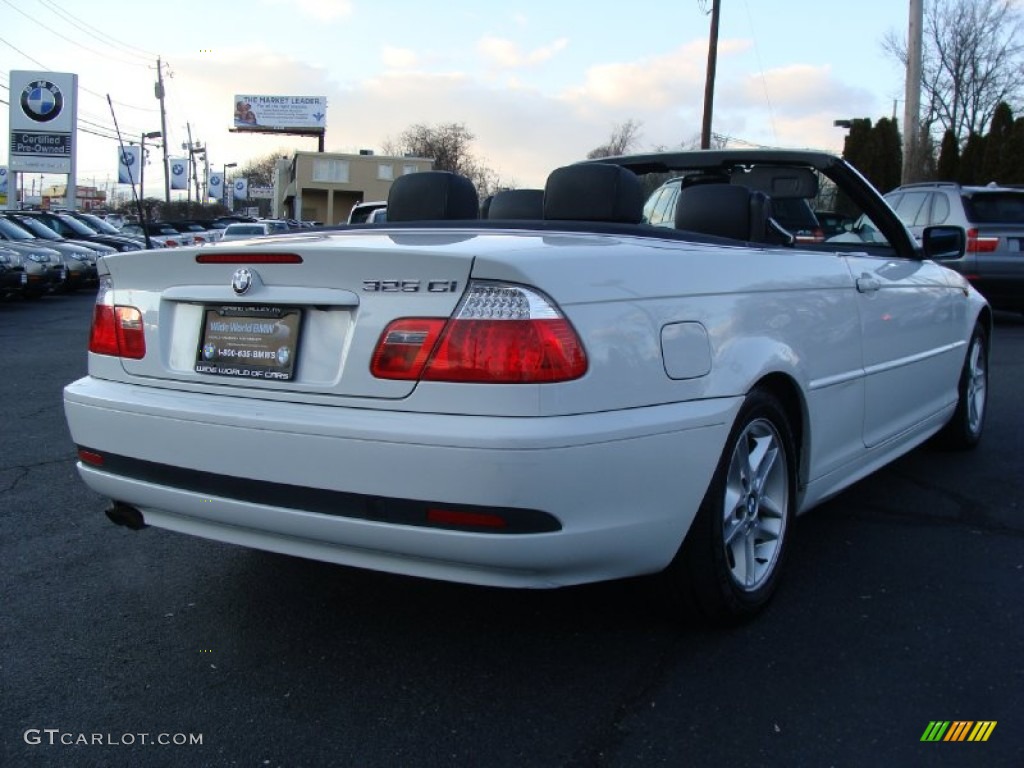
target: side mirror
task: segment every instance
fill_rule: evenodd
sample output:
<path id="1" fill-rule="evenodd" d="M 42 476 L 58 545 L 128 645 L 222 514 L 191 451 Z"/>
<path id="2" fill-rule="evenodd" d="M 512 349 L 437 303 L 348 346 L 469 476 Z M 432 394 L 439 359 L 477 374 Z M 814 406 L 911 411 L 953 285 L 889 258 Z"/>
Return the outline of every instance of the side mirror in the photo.
<path id="1" fill-rule="evenodd" d="M 931 226 L 924 228 L 921 239 L 922 247 L 925 258 L 939 260 L 958 259 L 964 257 L 966 246 L 966 232 L 962 227 L 954 226 Z"/>

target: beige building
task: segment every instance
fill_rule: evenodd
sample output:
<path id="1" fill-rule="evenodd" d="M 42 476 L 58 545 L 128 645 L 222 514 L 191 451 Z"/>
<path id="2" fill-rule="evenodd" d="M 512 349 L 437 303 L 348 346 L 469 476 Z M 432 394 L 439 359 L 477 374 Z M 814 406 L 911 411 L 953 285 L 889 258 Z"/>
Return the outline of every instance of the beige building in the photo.
<path id="1" fill-rule="evenodd" d="M 281 159 L 276 170 L 274 209 L 275 217 L 320 222 L 328 225 L 346 222 L 351 208 L 359 202 L 386 200 L 393 180 L 405 174 L 431 170 L 433 161 L 427 158 L 380 156 L 364 152 L 357 154 L 326 153 L 302 151 L 295 153 L 291 160 Z"/>

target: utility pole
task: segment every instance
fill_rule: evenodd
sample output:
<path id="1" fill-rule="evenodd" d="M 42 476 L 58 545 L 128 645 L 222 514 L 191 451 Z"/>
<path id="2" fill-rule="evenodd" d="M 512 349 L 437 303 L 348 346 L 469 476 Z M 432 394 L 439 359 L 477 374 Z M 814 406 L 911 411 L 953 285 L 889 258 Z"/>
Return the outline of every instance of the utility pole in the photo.
<path id="1" fill-rule="evenodd" d="M 721 0 L 712 0 L 711 23 L 703 112 L 701 142 L 701 149 L 709 149 L 711 145 L 711 134 L 714 92 L 714 87 L 716 72 L 720 9 Z"/>
<path id="2" fill-rule="evenodd" d="M 920 103 L 922 72 L 922 48 L 923 0 L 909 0 L 909 12 L 906 80 L 905 85 L 905 102 L 901 183 L 906 184 L 917 180 L 920 162 Z"/>
<path id="3" fill-rule="evenodd" d="M 161 124 L 161 131 L 163 138 L 163 163 L 165 186 L 165 203 L 170 204 L 170 187 L 169 168 L 168 145 L 168 136 L 166 124 L 165 95 L 162 72 L 162 62 L 158 56 L 157 65 L 157 82 L 155 85 L 155 96 L 160 102 Z"/>

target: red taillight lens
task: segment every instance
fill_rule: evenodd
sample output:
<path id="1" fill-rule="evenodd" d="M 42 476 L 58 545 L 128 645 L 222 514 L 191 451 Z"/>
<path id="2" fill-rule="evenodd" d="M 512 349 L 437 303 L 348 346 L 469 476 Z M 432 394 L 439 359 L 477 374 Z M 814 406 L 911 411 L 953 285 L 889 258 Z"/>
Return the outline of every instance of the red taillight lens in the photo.
<path id="1" fill-rule="evenodd" d="M 94 309 L 94 315 L 89 344 L 89 351 L 93 353 L 141 360 L 145 355 L 146 349 L 142 316 L 138 309 L 132 307 L 97 304 Z"/>
<path id="2" fill-rule="evenodd" d="M 474 282 L 448 322 L 437 318 L 401 319 L 390 324 L 379 341 L 371 366 L 371 372 L 379 378 L 482 383 L 552 383 L 580 378 L 587 370 L 586 356 L 581 342 L 575 331 L 550 300 L 538 291 L 516 285 Z"/>
<path id="3" fill-rule="evenodd" d="M 371 371 L 375 377 L 387 379 L 412 380 L 418 379 L 429 354 L 433 349 L 446 321 L 439 318 L 423 318 L 419 319 L 403 319 L 392 322 L 383 333 L 372 358 Z"/>
<path id="4" fill-rule="evenodd" d="M 985 253 L 997 251 L 999 241 L 999 237 L 980 237 L 978 228 L 972 228 L 967 230 L 967 239 L 966 252 L 971 253 Z"/>
<path id="5" fill-rule="evenodd" d="M 116 356 L 120 353 L 117 338 L 115 314 L 113 306 L 97 304 L 94 308 L 94 314 L 89 343 L 89 351 L 99 354 Z"/>
<path id="6" fill-rule="evenodd" d="M 578 378 L 586 371 L 586 359 L 575 333 L 566 320 L 560 318 L 529 320 L 454 320 L 450 322 L 435 353 L 424 372 L 424 380 L 505 383 L 538 383 L 562 381 Z"/>

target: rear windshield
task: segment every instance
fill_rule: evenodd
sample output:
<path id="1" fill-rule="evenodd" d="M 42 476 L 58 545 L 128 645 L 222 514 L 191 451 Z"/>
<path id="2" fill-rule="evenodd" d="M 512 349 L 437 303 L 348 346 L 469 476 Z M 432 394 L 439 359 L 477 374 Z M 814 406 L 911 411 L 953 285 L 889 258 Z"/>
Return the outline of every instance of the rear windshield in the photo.
<path id="1" fill-rule="evenodd" d="M 965 208 L 969 221 L 977 223 L 993 223 L 1024 224 L 1024 192 L 1020 193 L 1002 191 L 998 192 L 978 192 L 963 198 Z"/>
<path id="2" fill-rule="evenodd" d="M 265 234 L 265 229 L 260 225 L 232 225 L 227 228 L 226 232 L 232 234 L 242 234 L 261 235 Z"/>

